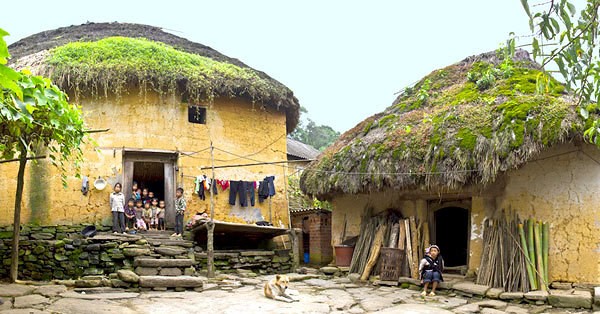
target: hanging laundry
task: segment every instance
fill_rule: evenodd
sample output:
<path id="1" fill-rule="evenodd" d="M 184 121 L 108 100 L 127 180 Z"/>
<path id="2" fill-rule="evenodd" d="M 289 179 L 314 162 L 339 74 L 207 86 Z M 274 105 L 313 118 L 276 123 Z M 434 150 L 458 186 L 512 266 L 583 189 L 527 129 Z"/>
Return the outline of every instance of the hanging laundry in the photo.
<path id="1" fill-rule="evenodd" d="M 236 205 L 236 199 L 239 199 L 240 207 L 248 207 L 248 198 L 250 198 L 250 205 L 255 207 L 255 189 L 254 182 L 250 181 L 229 181 L 230 192 L 229 197 L 229 205 Z"/>
<path id="2" fill-rule="evenodd" d="M 228 180 L 217 180 L 217 184 L 221 186 L 222 190 L 224 191 L 228 188 L 230 184 Z"/>
<path id="3" fill-rule="evenodd" d="M 195 184 L 195 188 L 194 192 L 198 195 L 201 200 L 205 200 L 204 184 L 205 180 L 205 176 L 197 176 L 194 182 Z"/>
<path id="4" fill-rule="evenodd" d="M 237 196 L 240 192 L 240 190 L 242 187 L 242 181 L 229 181 L 230 185 L 229 204 L 231 205 L 235 205 Z M 240 202 L 241 204 L 241 199 Z"/>
<path id="5" fill-rule="evenodd" d="M 250 202 L 251 206 L 255 206 L 255 195 L 256 181 L 251 181 L 253 182 L 246 182 L 246 190 L 244 194 L 244 198 L 247 199 L 248 195 L 250 198 Z"/>
<path id="6" fill-rule="evenodd" d="M 266 199 L 275 195 L 275 189 L 274 182 L 275 178 L 274 176 L 264 177 L 263 181 L 260 182 L 258 194 L 259 194 L 259 202 L 262 202 L 261 203 Z"/>
<path id="7" fill-rule="evenodd" d="M 217 195 L 218 193 L 216 178 L 215 180 L 211 182 L 211 184 L 213 195 Z"/>

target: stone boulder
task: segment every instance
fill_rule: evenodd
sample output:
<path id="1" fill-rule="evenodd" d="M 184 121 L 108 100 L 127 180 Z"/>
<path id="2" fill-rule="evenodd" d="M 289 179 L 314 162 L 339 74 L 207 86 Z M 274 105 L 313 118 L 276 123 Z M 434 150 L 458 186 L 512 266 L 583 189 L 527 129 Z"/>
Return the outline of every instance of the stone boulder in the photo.
<path id="1" fill-rule="evenodd" d="M 29 308 L 34 307 L 40 305 L 45 305 L 50 303 L 50 299 L 46 297 L 40 295 L 34 294 L 30 295 L 22 296 L 14 298 L 14 302 L 13 306 L 16 308 Z"/>
<path id="2" fill-rule="evenodd" d="M 587 291 L 571 290 L 551 290 L 548 298 L 549 304 L 555 307 L 570 308 L 584 308 L 588 309 L 592 308 L 592 297 L 591 293 Z"/>
<path id="3" fill-rule="evenodd" d="M 549 293 L 546 291 L 538 290 L 534 290 L 536 291 L 531 291 L 527 293 L 524 294 L 524 296 L 527 300 L 540 301 L 546 301 L 548 297 Z"/>
<path id="4" fill-rule="evenodd" d="M 117 274 L 120 280 L 121 280 L 128 283 L 138 283 L 140 278 L 137 274 L 130 270 L 129 270 L 122 269 L 117 271 Z"/>
<path id="5" fill-rule="evenodd" d="M 205 281 L 202 277 L 182 276 L 173 277 L 169 276 L 141 276 L 139 283 L 141 287 L 152 288 L 156 287 L 177 288 L 191 288 L 202 287 Z"/>
<path id="6" fill-rule="evenodd" d="M 453 289 L 459 292 L 480 296 L 485 296 L 487 291 L 491 288 L 487 286 L 475 284 L 471 282 L 460 282 L 453 285 Z"/>
<path id="7" fill-rule="evenodd" d="M 336 267 L 325 266 L 320 268 L 320 272 L 321 272 L 326 275 L 333 275 L 339 271 L 340 270 Z"/>

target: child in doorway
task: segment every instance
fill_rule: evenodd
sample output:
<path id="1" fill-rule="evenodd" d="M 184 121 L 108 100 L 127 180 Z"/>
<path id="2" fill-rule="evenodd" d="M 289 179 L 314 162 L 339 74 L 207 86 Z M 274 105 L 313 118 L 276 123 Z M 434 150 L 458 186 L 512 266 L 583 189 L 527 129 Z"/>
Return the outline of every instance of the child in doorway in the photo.
<path id="1" fill-rule="evenodd" d="M 176 192 L 175 209 L 175 233 L 170 236 L 182 237 L 183 233 L 183 225 L 184 215 L 187 205 L 185 200 L 183 196 L 184 191 L 183 188 L 177 188 Z"/>
<path id="2" fill-rule="evenodd" d="M 144 206 L 147 202 L 148 204 L 151 200 L 149 198 L 149 192 L 147 188 L 144 188 L 142 191 L 141 199 L 142 199 Z"/>
<path id="3" fill-rule="evenodd" d="M 134 181 L 133 180 L 132 187 L 132 193 L 131 198 L 133 198 L 135 200 L 139 199 L 141 196 L 138 190 L 138 183 Z"/>
<path id="4" fill-rule="evenodd" d="M 152 216 L 151 211 L 151 203 L 152 202 L 148 201 L 144 203 L 143 218 L 144 221 L 147 227 L 147 231 L 151 229 L 151 220 Z"/>
<path id="5" fill-rule="evenodd" d="M 158 224 L 158 220 L 157 216 L 158 212 L 158 200 L 155 198 L 153 198 L 152 201 L 151 210 L 150 229 L 158 230 L 157 228 Z"/>
<path id="6" fill-rule="evenodd" d="M 125 212 L 126 230 L 132 229 L 136 227 L 136 222 L 135 199 L 131 197 L 128 201 L 127 205 L 125 208 Z"/>
<path id="7" fill-rule="evenodd" d="M 165 222 L 164 224 L 165 212 L 166 208 L 165 207 L 165 202 L 166 201 L 162 200 L 159 202 L 159 206 L 157 214 L 158 224 L 158 230 L 165 230 Z"/>
<path id="8" fill-rule="evenodd" d="M 148 193 L 148 197 L 152 203 L 152 199 L 153 200 L 155 199 L 154 194 L 154 192 L 150 191 Z"/>
<path id="9" fill-rule="evenodd" d="M 125 233 L 125 221 L 124 217 L 125 197 L 121 190 L 122 188 L 121 183 L 116 183 L 114 186 L 114 192 L 110 196 L 110 205 L 113 218 L 113 233 Z"/>
<path id="10" fill-rule="evenodd" d="M 137 200 L 136 201 L 136 206 L 135 210 L 136 218 L 136 229 L 139 230 L 147 230 L 147 226 L 143 218 L 143 212 L 144 208 L 143 207 L 143 203 L 141 199 Z"/>
<path id="11" fill-rule="evenodd" d="M 431 245 L 428 249 L 426 254 L 424 258 L 420 261 L 419 267 L 419 271 L 421 275 L 421 279 L 424 284 L 424 289 L 421 294 L 421 296 L 426 296 L 429 283 L 432 283 L 432 289 L 428 296 L 435 296 L 435 291 L 439 283 L 439 282 L 443 281 L 442 272 L 443 272 L 444 264 L 443 259 L 440 254 L 440 248 L 436 245 Z"/>

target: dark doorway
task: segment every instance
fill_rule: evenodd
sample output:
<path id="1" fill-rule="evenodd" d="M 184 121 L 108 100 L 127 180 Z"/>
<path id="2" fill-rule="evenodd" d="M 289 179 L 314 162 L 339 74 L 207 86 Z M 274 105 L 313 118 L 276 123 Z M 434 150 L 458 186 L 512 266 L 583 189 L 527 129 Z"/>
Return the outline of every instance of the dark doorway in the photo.
<path id="1" fill-rule="evenodd" d="M 302 251 L 302 262 L 305 263 L 309 263 L 310 249 L 310 228 L 309 217 L 304 217 L 302 221 L 302 238 L 303 236 L 302 242 L 303 246 Z"/>
<path id="2" fill-rule="evenodd" d="M 469 226 L 469 210 L 458 207 L 448 207 L 437 210 L 434 215 L 435 219 L 435 226 L 436 244 L 440 247 L 441 253 L 444 259 L 445 266 L 452 267 L 467 265 Z"/>
<path id="3" fill-rule="evenodd" d="M 145 151 L 125 150 L 123 153 L 124 185 L 125 191 L 131 191 L 131 185 L 133 181 L 138 182 L 141 189 L 145 187 L 154 192 L 156 198 L 165 200 L 166 206 L 166 214 L 165 218 L 167 228 L 173 227 L 175 222 L 174 201 L 176 181 L 175 174 L 177 162 L 178 154 L 174 152 L 157 152 Z"/>
<path id="4" fill-rule="evenodd" d="M 146 188 L 150 191 L 154 192 L 154 197 L 160 200 L 164 200 L 164 164 L 157 162 L 134 162 L 133 177 L 133 181 L 138 182 L 138 187 L 142 189 Z"/>

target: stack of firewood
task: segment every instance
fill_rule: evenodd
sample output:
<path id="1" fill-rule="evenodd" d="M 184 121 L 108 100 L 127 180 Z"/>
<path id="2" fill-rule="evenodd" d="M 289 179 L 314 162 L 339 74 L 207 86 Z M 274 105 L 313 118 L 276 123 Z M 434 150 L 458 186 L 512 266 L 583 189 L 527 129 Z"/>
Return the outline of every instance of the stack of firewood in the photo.
<path id="1" fill-rule="evenodd" d="M 425 246 L 429 244 L 428 229 L 426 223 L 417 227 L 417 222 L 415 217 L 410 217 L 406 219 L 401 219 L 400 215 L 393 211 L 389 210 L 371 217 L 371 210 L 367 210 L 365 215 L 362 220 L 360 234 L 355 247 L 350 267 L 350 272 L 360 274 L 362 280 L 367 280 L 370 275 L 379 275 L 380 252 L 382 247 L 401 249 L 404 255 L 400 260 L 407 261 L 399 265 L 402 275 L 418 278 L 418 268 L 419 260 L 422 256 Z"/>

